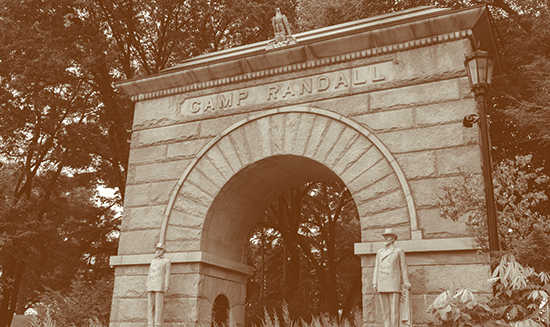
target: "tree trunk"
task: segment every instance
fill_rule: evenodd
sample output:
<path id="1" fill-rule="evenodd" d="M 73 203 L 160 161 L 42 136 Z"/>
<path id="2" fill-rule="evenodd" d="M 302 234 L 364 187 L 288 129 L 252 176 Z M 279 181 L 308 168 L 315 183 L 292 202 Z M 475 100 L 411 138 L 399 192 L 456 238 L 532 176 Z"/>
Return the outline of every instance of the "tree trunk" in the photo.
<path id="1" fill-rule="evenodd" d="M 0 327 L 10 327 L 14 313 L 17 306 L 17 297 L 23 273 L 24 264 L 20 261 L 16 260 L 16 258 L 10 256 L 3 262 L 2 273 L 3 289 L 2 296 L 2 300 L 0 304 Z"/>
<path id="2" fill-rule="evenodd" d="M 341 321 L 347 320 L 352 326 L 355 322 L 353 320 L 352 313 L 354 308 L 354 304 L 356 303 L 355 299 L 361 296 L 361 290 L 362 284 L 361 275 L 357 275 L 353 280 L 344 300 L 342 307 L 342 312 Z M 359 326 L 353 326 L 356 327 L 361 327 Z"/>
<path id="3" fill-rule="evenodd" d="M 4 260 L 2 267 L 2 285 L 3 289 L 2 294 L 2 300 L 0 304 L 0 327 L 9 327 L 11 323 L 11 318 L 8 313 L 10 305 L 11 294 L 13 290 L 13 280 L 15 273 L 15 266 L 16 262 L 15 258 L 11 257 L 11 256 Z"/>

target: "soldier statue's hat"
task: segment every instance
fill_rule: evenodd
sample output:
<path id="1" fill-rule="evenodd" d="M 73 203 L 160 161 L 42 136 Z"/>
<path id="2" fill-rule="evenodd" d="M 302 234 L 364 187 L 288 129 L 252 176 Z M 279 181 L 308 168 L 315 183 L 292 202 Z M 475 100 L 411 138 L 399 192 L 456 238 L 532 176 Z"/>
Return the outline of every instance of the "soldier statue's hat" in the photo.
<path id="1" fill-rule="evenodd" d="M 387 230 L 386 228 L 383 234 L 382 232 L 382 236 L 390 235 L 394 237 L 396 239 L 398 239 L 398 235 L 396 233 L 395 234 L 391 228 L 387 228 Z"/>

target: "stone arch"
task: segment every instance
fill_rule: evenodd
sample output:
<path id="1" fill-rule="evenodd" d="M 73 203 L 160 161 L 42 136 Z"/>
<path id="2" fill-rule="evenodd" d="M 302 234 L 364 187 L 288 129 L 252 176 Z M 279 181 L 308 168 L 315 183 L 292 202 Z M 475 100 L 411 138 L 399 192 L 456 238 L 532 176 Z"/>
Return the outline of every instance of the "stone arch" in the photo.
<path id="1" fill-rule="evenodd" d="M 303 180 L 310 172 L 316 178 L 328 180 L 340 180 L 348 186 L 356 203 L 361 218 L 362 242 L 378 240 L 379 230 L 390 225 L 398 230 L 402 239 L 414 238 L 418 229 L 415 207 L 409 186 L 399 165 L 391 153 L 378 138 L 366 128 L 350 119 L 332 112 L 315 108 L 301 107 L 270 110 L 254 115 L 229 127 L 204 147 L 187 168 L 172 193 L 166 209 L 159 238 L 160 242 L 166 243 L 168 252 L 201 251 L 234 261 L 245 262 L 245 253 L 234 250 L 244 248 L 243 243 L 254 222 L 249 215 L 259 214 L 248 208 L 259 200 L 258 195 L 264 200 L 295 180 Z"/>

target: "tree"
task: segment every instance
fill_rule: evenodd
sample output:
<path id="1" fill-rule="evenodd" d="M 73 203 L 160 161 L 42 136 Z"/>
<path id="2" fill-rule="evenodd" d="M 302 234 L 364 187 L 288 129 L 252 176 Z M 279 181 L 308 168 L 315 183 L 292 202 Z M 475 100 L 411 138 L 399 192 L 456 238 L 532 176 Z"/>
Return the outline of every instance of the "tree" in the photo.
<path id="1" fill-rule="evenodd" d="M 549 225 L 550 217 L 547 213 L 548 197 L 546 193 L 550 180 L 541 168 L 534 168 L 531 162 L 532 156 L 517 156 L 513 161 L 508 159 L 500 162 L 496 167 L 494 174 L 494 191 L 497 204 L 497 214 L 499 241 L 501 250 L 513 253 L 521 263 L 532 267 L 540 271 L 550 271 L 549 261 L 543 259 L 548 258 L 547 247 L 550 242 L 550 230 Z M 463 181 L 443 188 L 444 194 L 441 198 L 441 216 L 448 219 L 465 221 L 471 232 L 479 239 L 479 243 L 484 249 L 488 249 L 487 228 L 487 221 L 484 192 L 478 177 L 472 174 L 465 173 Z"/>
<path id="2" fill-rule="evenodd" d="M 360 263 L 357 257 L 353 256 L 353 244 L 360 240 L 360 230 L 357 212 L 349 190 L 339 183 L 311 182 L 288 190 L 279 196 L 268 208 L 265 220 L 260 223 L 251 241 L 251 262 L 256 269 L 249 284 L 247 301 L 258 316 L 263 316 L 263 307 L 269 308 L 287 303 L 294 319 L 300 317 L 309 321 L 311 316 L 326 312 L 336 319 L 351 319 L 350 314 L 360 300 L 361 280 Z M 256 295 L 259 290 L 263 297 Z"/>
<path id="3" fill-rule="evenodd" d="M 94 203 L 92 197 L 99 182 L 109 186 L 119 186 L 122 194 L 125 177 L 124 149 L 128 142 L 119 142 L 119 138 L 128 138 L 128 132 L 124 129 L 131 122 L 122 123 L 104 113 L 113 108 L 100 104 L 99 84 L 89 77 L 93 75 L 87 68 L 101 61 L 101 57 L 88 60 L 83 40 L 90 40 L 84 28 L 70 21 L 76 10 L 69 1 L 43 2 L 28 1 L 22 2 L 3 1 L 0 23 L 6 31 L 1 37 L 0 58 L 0 94 L 2 98 L 0 114 L 0 155 L 3 163 L 2 176 L 4 196 L 0 214 L 4 243 L 0 252 L 3 271 L 14 271 L 14 267 L 26 266 L 26 271 L 10 282 L 14 285 L 23 285 L 18 312 L 24 311 L 27 300 L 37 297 L 35 291 L 45 285 L 54 288 L 66 287 L 85 256 L 94 257 L 92 266 L 99 265 L 100 259 L 94 255 L 100 247 L 95 245 L 100 239 L 88 240 L 91 235 L 97 236 L 98 232 L 78 235 L 79 230 L 98 228 L 104 237 L 116 230 L 116 220 L 110 210 Z M 3 305 L 10 299 L 3 298 L 0 316 L 10 318 L 15 307 Z M 11 301 L 17 298 L 17 288 L 6 285 L 4 291 L 11 289 Z M 111 254 L 113 249 L 112 245 L 107 245 Z"/>
<path id="4" fill-rule="evenodd" d="M 113 288 L 113 278 L 112 276 L 99 279 L 93 281 L 89 281 L 78 278 L 72 281 L 68 292 L 64 293 L 48 290 L 40 297 L 40 303 L 36 308 L 39 317 L 48 317 L 52 319 L 59 325 L 64 326 L 87 327 L 90 321 L 96 322 L 95 326 L 108 326 L 109 320 Z"/>
<path id="5" fill-rule="evenodd" d="M 138 0 L 134 1 L 112 0 L 90 0 L 86 11 L 97 20 L 97 27 L 109 35 L 110 45 L 115 53 L 115 57 L 120 66 L 120 72 L 127 78 L 155 74 L 165 68 L 176 65 L 186 59 L 214 51 L 265 40 L 272 37 L 271 18 L 275 13 L 275 8 L 279 7 L 286 13 L 290 21 L 294 21 L 294 10 L 296 3 L 290 0 L 271 1 L 267 0 L 221 0 L 207 1 L 193 0 L 189 1 L 173 0 Z"/>
<path id="6" fill-rule="evenodd" d="M 112 237 L 119 225 L 111 208 L 124 197 L 124 191 L 133 109 L 131 101 L 114 87 L 115 81 L 156 73 L 189 57 L 239 44 L 260 40 L 270 33 L 270 18 L 278 5 L 292 18 L 293 1 L 250 1 L 239 0 L 217 1 L 90 0 L 18 1 L 1 0 L 0 25 L 4 31 L 0 38 L 0 159 L 11 167 L 1 172 L 5 177 L 8 203 L 1 208 L 0 221 L 5 230 L 0 258 L 5 279 L 1 290 L 14 299 L 17 293 L 11 285 L 19 283 L 8 276 L 14 266 L 26 262 L 26 273 L 22 275 L 24 292 L 19 308 L 23 309 L 30 295 L 46 286 L 54 290 L 67 289 L 68 281 L 75 274 L 93 279 L 103 274 L 105 260 L 116 250 L 116 238 Z M 98 184 L 117 189 L 120 196 L 106 206 L 89 202 Z M 0 309 L 11 308 L 4 298 Z M 72 258 L 64 261 L 48 260 L 52 258 Z M 32 241 L 29 252 L 23 247 Z M 4 310 L 0 316 L 9 316 Z M 55 249 L 49 253 L 43 249 Z"/>
<path id="7" fill-rule="evenodd" d="M 515 21 L 501 16 L 496 19 L 497 33 L 501 55 L 502 74 L 495 76 L 493 91 L 493 107 L 490 112 L 492 121 L 491 128 L 491 133 L 494 149 L 493 154 L 497 159 L 512 158 L 516 155 L 523 155 L 532 154 L 534 163 L 540 166 L 549 161 L 550 128 L 548 100 L 549 95 L 548 88 L 550 84 L 550 12 L 547 5 L 536 2 L 529 3 L 525 1 L 526 6 L 522 7 L 523 15 L 523 21 L 531 27 L 529 32 L 522 29 L 518 29 Z M 547 175 L 550 167 L 545 166 Z"/>

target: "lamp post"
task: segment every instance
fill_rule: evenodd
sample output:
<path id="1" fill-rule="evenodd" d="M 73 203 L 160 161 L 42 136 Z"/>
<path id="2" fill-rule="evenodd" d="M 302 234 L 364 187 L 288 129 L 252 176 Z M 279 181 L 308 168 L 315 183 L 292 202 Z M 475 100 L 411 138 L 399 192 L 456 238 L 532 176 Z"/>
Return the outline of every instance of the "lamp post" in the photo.
<path id="1" fill-rule="evenodd" d="M 496 208 L 494 196 L 494 192 L 492 174 L 492 166 L 490 142 L 489 138 L 488 123 L 486 113 L 486 94 L 488 93 L 492 78 L 494 62 L 489 56 L 489 52 L 478 50 L 473 54 L 466 57 L 464 62 L 468 75 L 470 86 L 475 95 L 479 116 L 479 123 L 481 135 L 481 145 L 483 165 L 483 170 L 486 198 L 489 249 L 491 252 L 499 250 Z M 469 126 L 467 124 L 468 115 L 463 122 L 465 126 L 471 127 L 471 119 Z"/>

